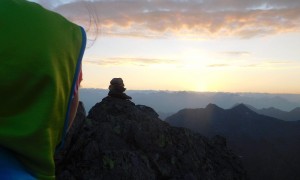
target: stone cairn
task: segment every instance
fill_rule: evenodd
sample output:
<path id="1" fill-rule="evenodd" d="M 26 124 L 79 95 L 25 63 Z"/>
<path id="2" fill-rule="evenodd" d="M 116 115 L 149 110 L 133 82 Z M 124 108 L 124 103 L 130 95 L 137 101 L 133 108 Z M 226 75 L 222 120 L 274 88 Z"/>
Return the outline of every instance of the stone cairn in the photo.
<path id="1" fill-rule="evenodd" d="M 124 89 L 124 84 L 122 78 L 113 78 L 110 82 L 109 91 L 108 96 L 117 98 L 127 100 L 133 99 L 132 98 L 124 93 L 126 89 L 125 87 Z"/>

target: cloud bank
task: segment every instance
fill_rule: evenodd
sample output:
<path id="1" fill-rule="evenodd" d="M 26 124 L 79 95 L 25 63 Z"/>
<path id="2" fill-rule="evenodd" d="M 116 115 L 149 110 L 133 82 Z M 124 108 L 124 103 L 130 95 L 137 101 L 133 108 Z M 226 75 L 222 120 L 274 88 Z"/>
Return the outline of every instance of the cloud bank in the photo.
<path id="1" fill-rule="evenodd" d="M 222 37 L 235 36 L 243 38 L 270 35 L 287 32 L 300 32 L 300 0 L 194 0 L 122 0 L 64 1 L 54 0 L 52 4 L 46 1 L 40 1 L 40 3 L 60 13 L 74 21 L 84 26 L 89 30 L 105 35 L 129 36 L 146 37 L 183 36 L 192 36 L 201 37 L 205 36 L 216 37 Z"/>
<path id="2" fill-rule="evenodd" d="M 178 64 L 178 61 L 174 60 L 166 59 L 146 58 L 139 58 L 135 57 L 129 58 L 131 57 L 126 58 L 122 57 L 113 57 L 100 59 L 95 57 L 86 57 L 84 63 L 93 64 L 104 66 L 124 66 L 129 65 L 140 66 L 159 65 L 174 65 Z"/>

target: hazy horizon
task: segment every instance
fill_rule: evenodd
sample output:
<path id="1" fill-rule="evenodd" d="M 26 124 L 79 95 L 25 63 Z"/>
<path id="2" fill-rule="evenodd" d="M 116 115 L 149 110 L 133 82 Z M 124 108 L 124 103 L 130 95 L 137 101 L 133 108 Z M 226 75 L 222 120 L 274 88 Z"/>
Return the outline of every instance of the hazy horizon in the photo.
<path id="1" fill-rule="evenodd" d="M 157 91 L 176 92 L 183 92 L 206 93 L 220 93 L 237 94 L 262 94 L 279 95 L 300 95 L 300 93 L 281 93 L 263 92 L 254 92 L 248 91 L 240 92 L 218 91 L 205 91 L 187 90 L 179 90 L 155 89 L 128 89 L 125 91 Z M 107 92 L 109 91 L 108 88 L 89 87 L 81 87 L 81 89 L 91 89 L 106 90 Z M 109 83 L 107 83 L 108 85 L 109 87 Z"/>
<path id="2" fill-rule="evenodd" d="M 209 103 L 215 104 L 220 107 L 224 109 L 229 109 L 236 105 L 241 103 L 252 106 L 258 109 L 268 108 L 273 107 L 283 111 L 289 112 L 298 107 L 300 107 L 300 94 L 278 94 L 256 93 L 231 93 L 209 92 L 176 91 L 168 91 L 146 90 L 127 90 L 125 93 L 132 97 L 132 102 L 139 104 L 148 106 L 152 108 L 162 116 L 166 117 L 167 116 L 177 112 L 182 109 L 189 108 L 205 108 Z M 93 106 L 107 96 L 108 91 L 107 89 L 85 88 L 81 88 L 79 92 L 80 94 L 80 99 L 84 104 L 87 111 Z"/>

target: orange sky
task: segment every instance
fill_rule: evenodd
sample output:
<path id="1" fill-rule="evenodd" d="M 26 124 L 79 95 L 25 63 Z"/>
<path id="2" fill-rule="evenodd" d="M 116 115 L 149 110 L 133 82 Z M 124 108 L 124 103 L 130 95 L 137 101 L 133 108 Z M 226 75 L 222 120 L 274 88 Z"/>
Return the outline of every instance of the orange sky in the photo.
<path id="1" fill-rule="evenodd" d="M 250 1 L 232 0 L 228 1 L 220 0 L 188 0 L 184 1 L 176 0 L 168 0 L 164 1 L 154 0 L 149 1 L 143 0 L 122 1 L 118 0 L 112 1 L 106 0 L 96 1 L 64 1 L 55 0 L 51 1 L 39 1 L 43 6 L 60 13 L 71 20 L 85 27 L 88 33 L 90 45 L 86 52 L 83 63 L 84 79 L 81 87 L 107 88 L 110 79 L 114 77 L 123 77 L 127 89 L 181 90 L 231 92 L 300 93 L 300 86 L 298 78 L 300 74 L 300 1 L 288 0 L 256 0 Z"/>

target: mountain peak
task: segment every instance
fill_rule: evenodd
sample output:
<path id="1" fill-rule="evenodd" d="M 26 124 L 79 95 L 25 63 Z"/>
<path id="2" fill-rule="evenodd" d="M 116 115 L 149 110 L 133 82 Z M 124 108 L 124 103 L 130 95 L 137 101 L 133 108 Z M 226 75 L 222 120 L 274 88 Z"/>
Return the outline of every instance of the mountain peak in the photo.
<path id="1" fill-rule="evenodd" d="M 294 109 L 289 112 L 291 113 L 300 113 L 300 107 L 298 107 L 294 108 Z M 300 117 L 299 116 L 299 118 L 300 118 Z"/>
<path id="2" fill-rule="evenodd" d="M 202 179 L 246 179 L 245 172 L 238 157 L 229 150 L 226 145 L 225 139 L 216 138 L 209 140 L 202 136 L 187 129 L 171 127 L 169 124 L 159 119 L 153 109 L 149 107 L 135 104 L 128 100 L 119 99 L 111 97 L 107 97 L 95 105 L 90 111 L 88 117 L 82 120 L 83 124 L 73 131 L 76 137 L 72 137 L 68 136 L 70 143 L 64 149 L 60 155 L 61 159 L 57 161 L 57 169 L 58 179 L 120 179 L 120 177 L 127 179 Z"/>
<path id="3" fill-rule="evenodd" d="M 243 103 L 239 103 L 241 104 L 238 104 L 232 108 L 231 109 L 241 110 L 245 111 L 246 110 L 250 110 L 250 108 L 246 105 Z"/>
<path id="4" fill-rule="evenodd" d="M 228 111 L 233 112 L 240 114 L 258 114 L 252 110 L 246 105 L 242 103 L 240 104 L 239 104 L 228 110 Z"/>
<path id="5" fill-rule="evenodd" d="M 208 108 L 220 108 L 215 104 L 210 103 L 205 107 Z"/>
<path id="6" fill-rule="evenodd" d="M 210 110 L 223 110 L 223 109 L 216 105 L 211 103 L 209 103 L 205 108 L 205 109 Z"/>

